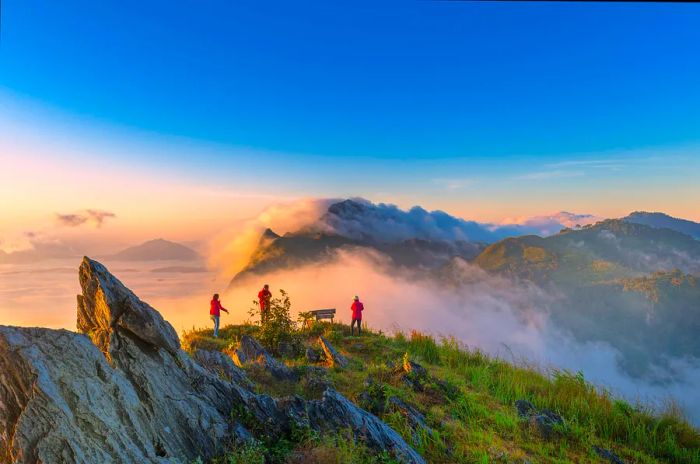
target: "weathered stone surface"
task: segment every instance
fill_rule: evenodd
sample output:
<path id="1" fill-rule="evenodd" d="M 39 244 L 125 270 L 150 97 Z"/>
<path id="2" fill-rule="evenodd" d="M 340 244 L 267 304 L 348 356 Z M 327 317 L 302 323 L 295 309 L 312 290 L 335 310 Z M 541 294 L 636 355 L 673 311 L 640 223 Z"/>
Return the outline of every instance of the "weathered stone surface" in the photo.
<path id="1" fill-rule="evenodd" d="M 405 356 L 403 365 L 404 371 L 407 374 L 411 375 L 418 379 L 424 379 L 428 377 L 428 372 L 424 367 L 417 363 L 411 360 Z"/>
<path id="2" fill-rule="evenodd" d="M 518 400 L 515 402 L 515 406 L 518 413 L 519 417 L 524 418 L 528 418 L 532 415 L 537 413 L 537 408 L 530 402 L 526 400 Z"/>
<path id="3" fill-rule="evenodd" d="M 319 336 L 319 343 L 325 354 L 327 360 L 332 366 L 337 367 L 344 368 L 348 366 L 349 362 L 346 357 L 341 354 L 333 347 L 331 343 L 322 336 Z"/>
<path id="4" fill-rule="evenodd" d="M 625 464 L 625 461 L 624 461 L 611 451 L 594 445 L 592 448 L 595 453 L 602 458 L 608 461 L 613 464 Z"/>
<path id="5" fill-rule="evenodd" d="M 267 352 L 258 341 L 248 335 L 243 335 L 237 348 L 230 354 L 237 366 L 242 367 L 247 364 L 258 364 L 269 370 L 272 375 L 279 379 L 285 379 L 290 380 L 296 378 L 294 371 L 284 364 L 276 359 Z"/>
<path id="6" fill-rule="evenodd" d="M 311 363 L 312 364 L 320 362 L 320 353 L 316 350 L 315 350 L 311 347 L 307 347 L 305 353 L 306 358 L 307 362 Z"/>
<path id="7" fill-rule="evenodd" d="M 412 431 L 412 435 L 414 443 L 420 443 L 421 440 L 424 433 L 432 434 L 432 429 L 428 426 L 424 415 L 414 407 L 395 396 L 393 396 L 388 399 L 389 408 L 395 410 L 402 414 L 406 419 L 408 424 Z"/>
<path id="8" fill-rule="evenodd" d="M 87 336 L 60 330 L 0 327 L 0 462 L 27 463 L 112 463 L 171 462 L 172 458 L 189 459 L 201 455 L 211 457 L 223 451 L 222 446 L 228 438 L 228 412 L 231 406 L 223 384 L 193 363 L 186 355 L 177 358 L 169 353 L 148 348 L 149 353 L 143 353 L 138 345 L 147 346 L 135 338 L 122 342 L 125 358 L 135 355 L 133 362 L 143 363 L 138 369 L 125 371 L 122 356 L 116 358 L 120 367 L 113 368 Z M 193 391 L 191 384 L 200 378 L 200 391 Z"/>
<path id="9" fill-rule="evenodd" d="M 552 411 L 546 409 L 538 410 L 533 404 L 526 400 L 517 400 L 515 404 L 519 417 L 527 421 L 533 429 L 535 429 L 543 438 L 548 439 L 552 437 L 556 432 L 557 428 L 565 426 L 564 418 Z"/>
<path id="10" fill-rule="evenodd" d="M 100 263 L 84 257 L 79 269 L 79 277 L 82 293 L 78 298 L 77 326 L 79 331 L 89 335 L 93 341 L 104 353 L 108 353 L 113 338 L 118 337 L 120 329 L 126 330 L 142 341 L 158 348 L 162 348 L 175 355 L 180 348 L 179 338 L 173 327 L 155 310 L 149 305 L 141 300 L 127 288 Z"/>
<path id="11" fill-rule="evenodd" d="M 231 357 L 219 351 L 204 350 L 200 349 L 193 352 L 193 357 L 199 364 L 210 372 L 222 378 L 248 388 L 252 388 L 253 384 L 248 378 L 245 372 L 232 361 Z"/>
<path id="12" fill-rule="evenodd" d="M 363 383 L 364 389 L 358 396 L 358 402 L 361 407 L 376 415 L 380 415 L 385 412 L 387 399 L 386 390 L 383 384 L 376 382 L 372 376 L 367 376 Z"/>
<path id="13" fill-rule="evenodd" d="M 427 462 L 404 441 L 399 434 L 374 415 L 360 408 L 333 389 L 327 389 L 322 400 L 309 402 L 309 419 L 313 428 L 320 430 L 340 430 L 349 428 L 371 448 L 390 451 L 403 463 L 421 464 Z"/>
<path id="14" fill-rule="evenodd" d="M 307 401 L 297 396 L 277 399 L 253 393 L 230 367 L 225 356 L 209 353 L 195 354 L 205 368 L 179 348 L 179 341 L 171 326 L 152 308 L 138 299 L 101 265 L 86 258 L 81 266 L 83 293 L 79 299 L 79 328 L 89 331 L 89 336 L 60 330 L 0 326 L 0 461 L 16 464 L 55 463 L 125 463 L 188 463 L 200 456 L 206 460 L 224 453 L 227 447 L 248 443 L 263 435 L 274 437 L 288 436 L 299 427 L 308 426 L 321 433 L 350 429 L 358 439 L 377 451 L 389 451 L 403 463 L 425 462 L 396 432 L 376 417 L 361 409 L 332 389 L 327 389 L 320 400 Z M 256 359 L 262 355 L 251 338 L 241 347 L 240 354 Z"/>

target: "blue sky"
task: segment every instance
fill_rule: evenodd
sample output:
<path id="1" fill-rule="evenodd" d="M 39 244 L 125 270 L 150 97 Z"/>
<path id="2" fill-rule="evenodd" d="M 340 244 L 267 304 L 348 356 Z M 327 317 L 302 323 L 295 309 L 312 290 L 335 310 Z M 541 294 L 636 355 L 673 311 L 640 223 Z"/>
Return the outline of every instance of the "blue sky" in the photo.
<path id="1" fill-rule="evenodd" d="M 697 146 L 700 138 L 700 5 L 651 3 L 399 2 L 194 2 L 76 1 L 56 2 L 6 0 L 2 4 L 2 37 L 0 55 L 0 130 L 22 125 L 37 139 L 58 140 L 58 145 L 86 144 L 84 151 L 144 170 L 160 168 L 184 179 L 239 182 L 253 188 L 260 173 L 290 191 L 312 195 L 357 194 L 454 208 L 474 199 L 474 193 L 500 201 L 539 201 L 554 194 L 572 200 L 619 186 L 677 187 L 694 194 L 693 177 L 699 173 Z"/>

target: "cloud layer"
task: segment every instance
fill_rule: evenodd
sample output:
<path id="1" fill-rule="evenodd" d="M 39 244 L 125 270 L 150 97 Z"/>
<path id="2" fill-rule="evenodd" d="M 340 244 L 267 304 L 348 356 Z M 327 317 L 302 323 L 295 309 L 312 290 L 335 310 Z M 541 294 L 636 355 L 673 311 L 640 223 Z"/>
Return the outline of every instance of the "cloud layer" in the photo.
<path id="1" fill-rule="evenodd" d="M 544 369 L 557 368 L 583 372 L 587 379 L 633 402 L 662 406 L 671 397 L 679 401 L 695 423 L 700 423 L 700 405 L 693 401 L 697 383 L 700 379 L 700 362 L 694 359 L 672 359 L 667 366 L 657 366 L 659 373 L 649 380 L 629 377 L 619 366 L 620 352 L 603 342 L 579 342 L 551 321 L 549 311 L 558 299 L 537 287 L 488 274 L 463 260 L 454 271 L 460 274 L 459 287 L 450 287 L 427 280 L 417 280 L 409 275 L 397 275 L 394 267 L 390 274 L 387 259 L 377 252 L 354 250 L 339 250 L 332 261 L 323 264 L 309 265 L 289 271 L 278 271 L 242 282 L 224 296 L 224 303 L 234 307 L 239 321 L 247 320 L 246 311 L 263 282 L 270 283 L 276 293 L 281 287 L 291 295 L 295 312 L 318 308 L 336 307 L 339 321 L 349 322 L 351 298 L 357 293 L 366 305 L 365 320 L 371 327 L 389 332 L 419 330 L 439 336 L 454 336 L 465 345 L 477 348 L 509 361 L 533 363 Z"/>

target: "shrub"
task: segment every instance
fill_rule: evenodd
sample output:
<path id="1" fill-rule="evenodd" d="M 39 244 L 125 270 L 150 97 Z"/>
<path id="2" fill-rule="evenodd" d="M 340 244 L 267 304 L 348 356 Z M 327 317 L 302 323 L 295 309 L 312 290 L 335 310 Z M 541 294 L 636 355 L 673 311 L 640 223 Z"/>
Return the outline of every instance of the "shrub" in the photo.
<path id="1" fill-rule="evenodd" d="M 253 318 L 260 315 L 260 329 L 256 335 L 260 343 L 275 355 L 288 354 L 291 352 L 301 352 L 303 345 L 295 322 L 291 317 L 291 301 L 288 294 L 284 290 L 280 290 L 280 297 L 276 298 L 271 298 L 269 308 L 263 318 L 257 301 L 253 301 L 254 306 L 249 311 L 249 315 Z"/>

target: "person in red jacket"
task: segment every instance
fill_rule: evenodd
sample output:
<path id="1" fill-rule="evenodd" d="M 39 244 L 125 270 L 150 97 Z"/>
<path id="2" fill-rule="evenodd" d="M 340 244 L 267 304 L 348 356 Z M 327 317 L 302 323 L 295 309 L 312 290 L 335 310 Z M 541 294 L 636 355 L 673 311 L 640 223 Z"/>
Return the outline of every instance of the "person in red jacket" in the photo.
<path id="1" fill-rule="evenodd" d="M 362 312 L 364 309 L 363 303 L 359 301 L 359 297 L 355 294 L 351 308 L 352 313 L 351 332 L 351 336 L 354 335 L 354 327 L 357 323 L 358 336 L 361 335 Z"/>
<path id="2" fill-rule="evenodd" d="M 272 295 L 269 289 L 269 285 L 265 284 L 263 288 L 258 292 L 258 298 L 260 306 L 261 322 L 265 322 L 267 317 L 270 306 L 270 302 Z"/>
<path id="3" fill-rule="evenodd" d="M 229 311 L 223 307 L 219 299 L 219 294 L 214 294 L 212 299 L 210 303 L 210 316 L 214 324 L 214 332 L 213 337 L 216 338 L 218 337 L 219 326 L 220 322 L 220 311 L 225 311 L 228 315 Z"/>

